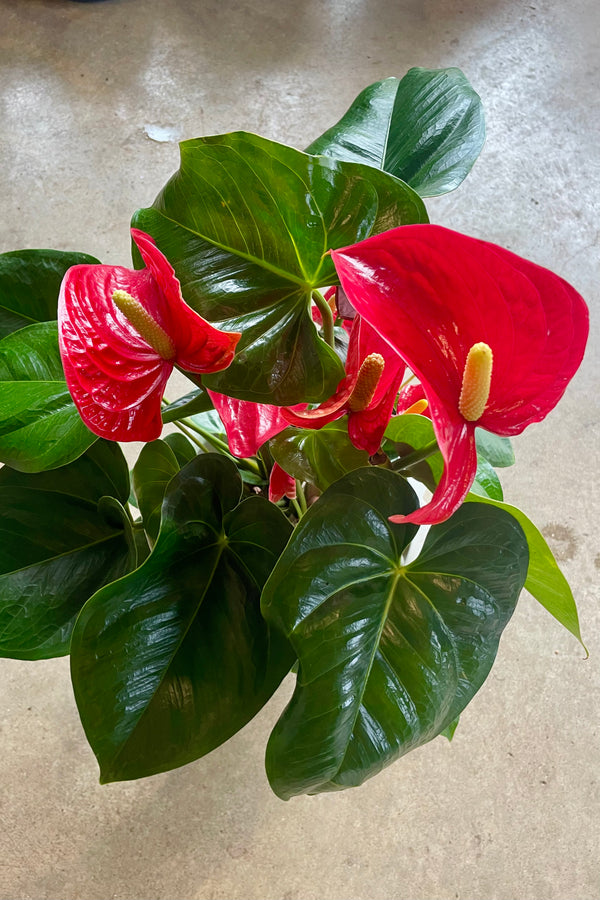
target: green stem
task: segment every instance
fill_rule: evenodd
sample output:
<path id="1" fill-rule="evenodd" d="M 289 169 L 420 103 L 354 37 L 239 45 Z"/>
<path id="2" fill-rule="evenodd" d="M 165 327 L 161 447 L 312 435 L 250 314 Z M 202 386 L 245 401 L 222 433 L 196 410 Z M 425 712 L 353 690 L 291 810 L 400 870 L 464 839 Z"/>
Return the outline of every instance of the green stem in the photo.
<path id="1" fill-rule="evenodd" d="M 204 452 L 210 452 L 211 448 L 201 441 L 197 437 L 192 430 L 188 428 L 178 420 L 174 420 L 172 424 L 176 427 L 196 446 Z"/>
<path id="2" fill-rule="evenodd" d="M 395 462 L 392 467 L 396 471 L 401 471 L 409 468 L 428 458 L 439 451 L 439 446 L 435 440 L 430 443 Z"/>
<path id="3" fill-rule="evenodd" d="M 296 499 L 293 499 L 289 501 L 296 513 L 298 520 L 302 519 L 303 514 L 300 506 Z"/>
<path id="4" fill-rule="evenodd" d="M 174 423 L 180 426 L 182 422 L 185 427 L 196 433 L 205 441 L 209 442 L 212 447 L 225 456 L 233 461 L 237 466 L 245 469 L 263 477 L 263 473 L 260 466 L 254 459 L 248 458 L 239 458 L 232 455 L 227 444 L 215 435 L 199 426 L 190 419 L 182 419 Z"/>
<path id="5" fill-rule="evenodd" d="M 189 429 L 207 441 L 216 449 L 226 455 L 231 455 L 227 444 L 215 435 L 199 426 L 190 419 L 188 417 L 177 421 L 182 423 Z"/>
<path id="6" fill-rule="evenodd" d="M 332 310 L 322 294 L 317 290 L 313 290 L 312 294 L 312 298 L 317 306 L 321 313 L 322 319 L 323 336 L 326 343 L 333 348 L 335 347 L 334 332 L 334 320 Z"/>
<path id="7" fill-rule="evenodd" d="M 304 491 L 302 487 L 302 484 L 297 478 L 296 483 L 296 490 L 298 505 L 300 506 L 301 514 L 304 515 L 307 511 L 308 508 Z"/>
<path id="8" fill-rule="evenodd" d="M 262 474 L 265 480 L 269 480 L 270 473 L 273 467 L 274 463 L 269 447 L 268 442 L 265 442 L 259 450 L 257 454 L 257 461 L 262 470 Z"/>

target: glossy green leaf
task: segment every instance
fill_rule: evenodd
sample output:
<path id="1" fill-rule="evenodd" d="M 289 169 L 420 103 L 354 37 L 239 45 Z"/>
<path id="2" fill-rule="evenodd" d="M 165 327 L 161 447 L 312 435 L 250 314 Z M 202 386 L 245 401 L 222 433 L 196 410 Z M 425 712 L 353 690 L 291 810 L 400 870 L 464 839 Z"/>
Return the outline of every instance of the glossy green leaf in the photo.
<path id="1" fill-rule="evenodd" d="M 393 417 L 386 428 L 383 447 L 394 463 L 402 472 L 405 477 L 412 477 L 426 485 L 432 491 L 441 477 L 443 470 L 443 459 L 440 452 L 436 451 L 423 460 L 411 465 L 402 462 L 409 459 L 413 452 L 423 450 L 435 442 L 435 435 L 431 421 L 428 417 L 414 414 L 406 414 Z"/>
<path id="2" fill-rule="evenodd" d="M 37 472 L 65 465 L 80 456 L 97 438 L 83 423 L 72 400 L 65 381 L 59 352 L 56 322 L 46 322 L 31 325 L 9 335 L 0 341 L 0 461 L 23 472 Z"/>
<path id="3" fill-rule="evenodd" d="M 403 479 L 388 470 L 373 468 L 354 471 L 330 487 L 301 520 L 264 589 L 262 604 L 264 616 L 288 637 L 300 661 L 295 692 L 271 735 L 267 750 L 267 771 L 273 789 L 283 800 L 298 794 L 342 789 L 362 783 L 396 758 L 438 735 L 456 719 L 486 678 L 495 657 L 500 636 L 512 613 L 526 577 L 528 553 L 524 534 L 514 518 L 502 510 L 466 503 L 451 519 L 430 529 L 418 559 L 405 565 L 403 552 L 416 530 L 414 526 L 390 523 L 390 514 L 408 513 L 416 507 L 415 493 Z"/>
<path id="4" fill-rule="evenodd" d="M 471 488 L 472 492 L 488 497 L 495 500 L 503 501 L 503 493 L 500 481 L 497 474 L 491 464 L 485 458 L 479 457 L 478 462 L 476 476 Z"/>
<path id="5" fill-rule="evenodd" d="M 233 363 L 224 371 L 203 377 L 203 383 L 214 390 L 245 400 L 283 405 L 324 400 L 334 392 L 345 371 L 335 352 L 319 337 L 310 312 L 312 290 L 339 282 L 328 249 L 338 248 L 402 224 L 428 221 L 425 209 L 418 195 L 401 181 L 373 168 L 322 157 L 316 158 L 252 134 L 234 133 L 186 141 L 181 144 L 181 165 L 150 208 L 137 211 L 133 225 L 151 234 L 174 266 L 187 302 L 209 321 L 242 334 Z"/>
<path id="6" fill-rule="evenodd" d="M 181 469 L 195 458 L 197 454 L 196 449 L 184 435 L 178 432 L 144 445 L 134 466 L 132 473 L 135 500 L 142 516 L 144 529 L 152 546 L 156 540 L 160 529 L 161 509 L 167 487 L 170 481 Z"/>
<path id="7" fill-rule="evenodd" d="M 6 467 L 0 468 L 0 527 L 3 535 L 0 544 L 0 655 L 24 659 L 42 659 L 69 653 L 70 637 L 75 619 L 85 601 L 100 587 L 124 574 L 135 563 L 130 556 L 131 536 L 128 525 L 110 503 L 125 503 L 129 492 L 127 466 L 119 445 L 100 440 L 75 462 L 51 472 L 25 474 Z"/>
<path id="8" fill-rule="evenodd" d="M 165 440 L 155 440 L 144 445 L 134 466 L 132 473 L 133 487 L 140 512 L 142 516 L 144 529 L 152 546 L 155 542 L 160 530 L 162 505 L 169 481 L 180 471 L 181 465 L 174 451 Z"/>
<path id="9" fill-rule="evenodd" d="M 559 568 L 547 543 L 537 528 L 521 510 L 503 502 L 501 485 L 490 464 L 500 467 L 512 465 L 514 456 L 510 442 L 477 428 L 476 437 L 480 456 L 476 482 L 468 499 L 492 502 L 515 517 L 524 531 L 529 547 L 529 565 L 525 587 L 559 622 L 583 644 L 575 601 L 569 585 Z M 394 417 L 386 430 L 386 440 L 395 443 L 395 450 L 402 449 L 402 455 L 414 449 L 423 448 L 434 439 L 433 428 L 429 419 L 423 416 L 406 415 Z M 440 454 L 436 453 L 419 464 L 403 470 L 403 474 L 412 476 L 432 489 L 441 477 L 443 462 Z M 488 463 L 480 458 L 482 453 L 487 455 Z"/>
<path id="10" fill-rule="evenodd" d="M 162 411 L 162 422 L 166 424 L 213 408 L 212 402 L 207 392 L 201 389 L 197 389 L 180 398 L 164 407 Z"/>
<path id="11" fill-rule="evenodd" d="M 71 266 L 81 264 L 98 264 L 98 260 L 87 254 L 54 250 L 36 249 L 16 251 L 0 254 L 0 338 L 36 322 L 56 320 L 58 296 L 62 279 L 65 273 Z"/>
<path id="12" fill-rule="evenodd" d="M 544 537 L 533 523 L 520 509 L 509 504 L 473 494 L 469 494 L 466 499 L 471 502 L 488 503 L 511 514 L 523 529 L 529 548 L 529 563 L 525 587 L 538 602 L 585 647 L 582 640 L 576 604 L 570 587 L 559 567 Z"/>
<path id="13" fill-rule="evenodd" d="M 508 467 L 512 466 L 515 461 L 514 453 L 511 441 L 508 437 L 502 437 L 491 433 L 480 428 L 475 428 L 475 434 L 476 444 L 478 455 L 484 457 L 494 468 Z"/>
<path id="14" fill-rule="evenodd" d="M 227 442 L 227 437 L 225 427 L 218 413 L 215 409 L 211 409 L 196 414 L 191 417 L 192 422 L 207 433 L 218 437 Z"/>
<path id="15" fill-rule="evenodd" d="M 255 496 L 238 504 L 242 484 L 233 463 L 215 454 L 198 456 L 171 481 L 163 504 L 161 532 L 150 556 L 138 570 L 94 595 L 81 612 L 74 635 L 71 660 L 75 695 L 86 734 L 98 758 L 103 782 L 138 778 L 183 765 L 209 752 L 245 725 L 265 703 L 294 662 L 288 643 L 265 624 L 260 612 L 260 592 L 292 529 L 282 513 L 265 499 Z"/>
<path id="16" fill-rule="evenodd" d="M 368 453 L 355 448 L 349 438 L 346 424 L 342 419 L 331 423 L 318 430 L 312 430 L 290 427 L 272 439 L 269 446 L 272 456 L 286 472 L 297 479 L 311 483 L 321 490 L 325 489 L 348 472 L 368 464 Z"/>
<path id="17" fill-rule="evenodd" d="M 443 459 L 439 451 L 433 453 L 425 459 L 412 465 L 401 465 L 413 452 L 422 450 L 435 441 L 435 436 L 431 420 L 425 416 L 408 414 L 393 417 L 385 433 L 387 444 L 383 446 L 396 464 L 396 468 L 406 477 L 410 476 L 423 483 L 431 490 L 436 486 L 443 472 Z M 503 500 L 503 493 L 499 478 L 487 458 L 480 456 L 476 475 L 472 488 L 473 492 L 498 500 Z M 508 459 L 507 447 L 490 442 L 485 444 L 494 459 Z M 390 448 L 389 441 L 395 446 Z M 509 443 L 508 450 L 512 450 Z"/>
<path id="18" fill-rule="evenodd" d="M 462 72 L 456 68 L 437 69 L 411 68 L 401 80 L 389 78 L 369 86 L 359 95 L 340 121 L 309 146 L 308 153 L 329 155 L 341 160 L 366 163 L 388 172 L 408 183 L 423 197 L 436 196 L 454 190 L 463 181 L 479 155 L 485 139 L 485 124 L 481 101 Z"/>
<path id="19" fill-rule="evenodd" d="M 166 435 L 163 439 L 165 443 L 169 446 L 174 453 L 180 468 L 193 460 L 197 454 L 197 449 L 189 440 L 186 436 L 179 432 Z"/>

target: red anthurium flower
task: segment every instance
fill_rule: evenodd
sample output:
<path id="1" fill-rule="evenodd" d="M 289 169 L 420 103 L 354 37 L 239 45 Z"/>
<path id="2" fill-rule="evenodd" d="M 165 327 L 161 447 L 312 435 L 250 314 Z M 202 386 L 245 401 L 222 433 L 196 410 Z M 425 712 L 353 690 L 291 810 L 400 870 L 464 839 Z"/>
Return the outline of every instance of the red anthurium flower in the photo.
<path id="1" fill-rule="evenodd" d="M 68 387 L 84 422 L 96 435 L 119 441 L 150 441 L 159 437 L 162 427 L 160 409 L 164 388 L 174 366 L 193 373 L 208 373 L 224 369 L 231 363 L 240 334 L 219 331 L 192 310 L 183 300 L 179 283 L 172 267 L 149 235 L 133 228 L 132 235 L 147 268 L 139 270 L 105 265 L 79 265 L 67 270 L 61 287 L 58 312 L 60 349 Z"/>
<path id="2" fill-rule="evenodd" d="M 394 404 L 405 370 L 405 364 L 399 356 L 364 319 L 358 316 L 353 321 L 349 342 L 345 376 L 332 397 L 314 409 L 283 409 L 283 417 L 292 425 L 312 429 L 317 429 L 347 414 L 349 436 L 356 448 L 368 451 L 372 455 L 378 451 L 383 434 L 392 414 Z"/>
<path id="3" fill-rule="evenodd" d="M 290 423 L 283 417 L 283 409 L 280 407 L 240 400 L 213 391 L 207 390 L 225 428 L 231 453 L 239 458 L 246 458 L 255 455 L 262 444 L 286 428 Z M 299 408 L 304 408 L 304 404 Z"/>
<path id="4" fill-rule="evenodd" d="M 444 474 L 429 504 L 407 517 L 394 516 L 392 520 L 434 524 L 447 518 L 460 506 L 474 479 L 477 463 L 474 433 L 476 425 L 500 435 L 517 435 L 530 423 L 542 420 L 558 401 L 582 359 L 588 332 L 588 313 L 584 300 L 569 284 L 555 274 L 500 247 L 433 225 L 403 226 L 332 254 L 341 282 L 354 307 L 402 357 L 421 382 L 427 398 L 437 441 L 445 462 Z"/>
<path id="5" fill-rule="evenodd" d="M 428 415 L 428 403 L 421 383 L 408 383 L 399 393 L 396 405 L 397 414 L 406 414 L 411 413 L 415 414 Z"/>
<path id="6" fill-rule="evenodd" d="M 296 480 L 286 472 L 278 463 L 274 463 L 270 476 L 269 483 L 269 500 L 276 503 L 285 496 L 292 500 L 296 498 Z"/>

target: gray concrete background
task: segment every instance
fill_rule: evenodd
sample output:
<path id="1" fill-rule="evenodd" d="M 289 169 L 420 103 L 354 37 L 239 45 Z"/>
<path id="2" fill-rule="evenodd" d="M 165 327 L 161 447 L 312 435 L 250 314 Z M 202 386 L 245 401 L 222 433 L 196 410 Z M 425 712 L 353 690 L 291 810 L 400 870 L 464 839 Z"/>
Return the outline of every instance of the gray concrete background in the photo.
<path id="1" fill-rule="evenodd" d="M 210 756 L 180 770 L 135 783 L 98 786 L 95 761 L 78 721 L 65 660 L 36 663 L 0 661 L 0 897 L 4 900 L 175 900 L 382 900 L 596 900 L 600 895 L 598 762 L 599 637 L 598 446 L 598 342 L 600 179 L 600 10 L 596 0 L 311 0 L 203 0 L 108 0 L 94 4 L 61 0 L 0 0 L 0 178 L 1 194 L 0 251 L 32 246 L 84 250 L 110 263 L 129 263 L 128 218 L 136 207 L 148 204 L 179 163 L 175 139 L 244 128 L 302 148 L 338 118 L 362 87 L 384 76 L 403 74 L 410 66 L 460 66 L 482 96 L 487 113 L 488 141 L 473 173 L 455 194 L 428 204 L 432 220 L 499 243 L 559 272 L 582 292 L 596 315 L 587 359 L 556 412 L 516 440 L 518 466 L 504 478 L 507 500 L 517 502 L 544 531 L 574 588 L 590 657 L 526 594 L 503 639 L 492 675 L 466 712 L 452 745 L 439 738 L 356 791 L 282 803 L 271 794 L 263 771 L 264 741 L 291 688 L 289 682 L 246 729 Z"/>

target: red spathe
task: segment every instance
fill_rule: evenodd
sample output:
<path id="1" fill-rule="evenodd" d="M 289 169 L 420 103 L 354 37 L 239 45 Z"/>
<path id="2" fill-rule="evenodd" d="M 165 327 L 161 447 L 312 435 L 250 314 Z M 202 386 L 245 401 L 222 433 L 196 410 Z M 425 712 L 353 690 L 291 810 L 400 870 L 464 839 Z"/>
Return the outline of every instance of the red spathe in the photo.
<path id="1" fill-rule="evenodd" d="M 162 427 L 160 408 L 165 386 L 174 365 L 193 373 L 207 373 L 221 370 L 231 363 L 240 334 L 218 331 L 185 303 L 173 268 L 149 235 L 133 228 L 132 235 L 147 268 L 139 270 L 103 265 L 78 265 L 68 270 L 61 285 L 58 312 L 60 350 L 68 387 L 84 422 L 96 435 L 118 441 L 150 441 L 159 437 Z M 175 348 L 175 358 L 167 361 L 143 338 L 111 299 L 115 290 L 122 290 L 134 297 L 171 339 Z"/>
<path id="2" fill-rule="evenodd" d="M 500 247 L 435 225 L 406 225 L 331 253 L 343 288 L 360 316 L 364 318 L 405 362 L 420 380 L 427 398 L 435 433 L 445 464 L 443 476 L 429 504 L 407 517 L 395 516 L 393 520 L 432 524 L 446 520 L 461 504 L 474 479 L 477 463 L 474 430 L 477 425 L 499 435 L 517 435 L 530 423 L 542 420 L 555 406 L 582 360 L 588 332 L 588 307 L 574 288 L 555 274 Z M 466 422 L 458 408 L 465 362 L 471 346 L 484 341 L 493 351 L 493 365 L 490 392 L 484 413 L 477 422 Z"/>

